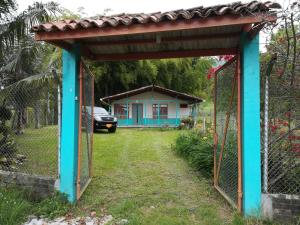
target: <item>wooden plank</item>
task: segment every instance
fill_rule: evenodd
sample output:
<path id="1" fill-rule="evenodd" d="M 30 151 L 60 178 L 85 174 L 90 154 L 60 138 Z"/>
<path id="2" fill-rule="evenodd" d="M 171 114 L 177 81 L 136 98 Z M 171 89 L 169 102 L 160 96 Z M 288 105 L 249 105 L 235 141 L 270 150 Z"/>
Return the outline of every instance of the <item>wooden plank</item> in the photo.
<path id="1" fill-rule="evenodd" d="M 194 57 L 207 56 L 229 55 L 233 55 L 236 54 L 237 50 L 236 48 L 221 48 L 217 49 L 209 49 L 187 50 L 170 51 L 164 52 L 151 52 L 139 53 L 117 54 L 109 54 L 95 55 L 92 59 L 92 60 L 103 61 L 125 61 L 132 60 L 153 59 L 174 58 Z"/>
<path id="2" fill-rule="evenodd" d="M 264 21 L 276 21 L 277 17 L 275 15 L 271 15 L 257 14 L 258 15 L 240 17 L 240 15 L 235 15 L 215 16 L 206 18 L 185 20 L 169 21 L 162 22 L 158 23 L 134 24 L 129 26 L 105 27 L 101 28 L 95 28 L 81 29 L 61 31 L 45 32 L 37 32 L 35 35 L 35 39 L 39 41 L 64 40 L 68 39 L 71 40 L 89 38 L 98 37 L 127 35 L 152 33 L 172 31 L 179 31 L 184 30 L 206 28 L 211 27 L 230 26 L 237 25 L 258 23 Z"/>
<path id="3" fill-rule="evenodd" d="M 214 184 L 216 187 L 217 183 L 216 177 L 217 167 L 217 163 L 216 165 L 217 159 L 216 161 L 217 155 L 216 155 L 217 153 L 218 142 L 217 127 L 217 123 L 216 125 L 217 119 L 216 120 L 217 114 L 216 110 L 217 102 L 217 77 L 215 72 L 214 81 L 214 167 L 213 172 L 214 170 Z"/>
<path id="4" fill-rule="evenodd" d="M 83 85 L 82 83 L 83 79 L 83 65 L 81 60 L 80 59 L 79 72 L 79 121 L 78 128 L 79 126 L 78 133 L 78 153 L 77 172 L 77 182 L 76 186 L 77 190 L 77 200 L 80 198 L 81 194 L 80 186 L 81 178 L 81 155 L 82 151 L 81 146 L 82 139 L 81 141 L 82 131 L 82 105 L 83 93 L 82 89 Z"/>
<path id="5" fill-rule="evenodd" d="M 240 52 L 237 55 L 236 67 L 237 85 L 237 133 L 238 131 L 237 135 L 238 155 L 238 202 L 237 204 L 238 210 L 241 214 L 242 210 L 242 163 L 242 157 L 241 132 L 241 66 L 240 59 L 241 61 Z"/>

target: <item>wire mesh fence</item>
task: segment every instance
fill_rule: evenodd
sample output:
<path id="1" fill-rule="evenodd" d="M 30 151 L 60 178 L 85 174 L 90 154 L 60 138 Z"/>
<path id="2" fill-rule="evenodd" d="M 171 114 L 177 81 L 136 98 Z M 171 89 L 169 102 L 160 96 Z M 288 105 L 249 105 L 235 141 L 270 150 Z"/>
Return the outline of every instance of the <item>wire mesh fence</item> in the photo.
<path id="1" fill-rule="evenodd" d="M 94 90 L 93 89 L 93 85 L 94 81 L 93 76 L 89 71 L 87 67 L 82 63 L 81 67 L 80 92 L 81 119 L 80 123 L 80 127 L 81 125 L 79 139 L 80 145 L 78 162 L 79 168 L 79 174 L 78 178 L 79 184 L 78 188 L 80 193 L 82 193 L 87 185 L 91 177 L 92 156 L 93 134 L 93 107 L 94 103 L 93 94 Z"/>
<path id="2" fill-rule="evenodd" d="M 263 64 L 262 72 L 261 89 L 263 94 L 261 99 L 263 104 L 262 111 L 262 121 L 261 125 L 262 129 L 262 154 L 263 192 L 270 193 L 293 194 L 300 195 L 300 77 L 300 69 L 298 65 L 293 72 L 291 69 L 283 70 L 285 61 L 290 64 L 292 59 L 279 54 L 276 62 L 270 76 L 266 76 L 265 64 Z M 299 63 L 299 53 L 297 61 Z"/>
<path id="3" fill-rule="evenodd" d="M 218 141 L 216 147 L 216 157 L 217 171 L 215 175 L 217 178 L 217 185 L 235 206 L 237 204 L 238 184 L 238 159 L 237 136 L 237 84 L 235 67 L 236 69 L 236 62 L 234 62 L 216 74 L 216 100 L 215 104 L 216 110 L 216 132 Z"/>
<path id="4" fill-rule="evenodd" d="M 58 127 L 58 96 L 57 85 L 54 83 L 44 82 L 38 84 L 34 83 L 18 82 L 0 91 L 0 151 L 0 170 L 26 173 L 27 174 L 57 177 L 57 161 Z"/>

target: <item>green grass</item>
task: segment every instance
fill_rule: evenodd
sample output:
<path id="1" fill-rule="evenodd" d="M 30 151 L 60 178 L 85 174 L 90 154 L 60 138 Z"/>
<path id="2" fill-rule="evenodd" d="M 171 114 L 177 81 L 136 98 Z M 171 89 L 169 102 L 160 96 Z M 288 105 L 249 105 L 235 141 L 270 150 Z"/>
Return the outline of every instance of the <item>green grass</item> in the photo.
<path id="1" fill-rule="evenodd" d="M 222 197 L 212 188 L 211 182 L 204 178 L 188 166 L 187 162 L 176 156 L 171 146 L 181 131 L 169 129 L 118 129 L 116 134 L 110 134 L 103 132 L 94 134 L 93 171 L 93 177 L 92 181 L 76 206 L 71 207 L 62 201 L 60 197 L 55 196 L 40 202 L 32 202 L 24 192 L 13 189 L 0 188 L 0 196 L 6 197 L 0 201 L 0 225 L 18 224 L 31 214 L 44 215 L 51 217 L 64 215 L 68 209 L 76 216 L 81 215 L 87 216 L 90 212 L 95 210 L 98 214 L 112 214 L 116 221 L 123 219 L 128 219 L 130 225 L 140 224 L 155 225 L 191 224 L 212 225 L 230 224 L 235 225 L 246 225 L 271 224 L 255 220 L 244 220 L 232 210 Z M 37 130 L 27 129 L 24 135 L 16 137 L 18 145 L 22 146 L 19 151 L 31 152 L 24 167 L 28 170 L 36 171 L 40 174 L 50 175 L 47 168 L 51 171 L 56 169 L 56 144 L 55 127 L 48 127 Z"/>
<path id="2" fill-rule="evenodd" d="M 180 131 L 175 130 L 161 131 L 158 129 L 118 129 L 116 134 L 99 133 L 94 136 L 93 169 L 93 180 L 79 202 L 75 210 L 75 214 L 85 214 L 93 210 L 105 210 L 116 218 L 120 219 L 124 218 L 129 220 L 130 224 L 204 224 L 215 225 L 224 224 L 228 224 L 232 219 L 232 212 L 224 201 L 215 192 L 208 181 L 200 176 L 189 167 L 185 161 L 175 156 L 171 147 Z"/>
<path id="3" fill-rule="evenodd" d="M 26 160 L 24 164 L 19 167 L 18 171 L 33 174 L 49 176 L 55 176 L 57 173 L 57 126 L 49 126 L 39 129 L 35 129 L 31 128 L 25 129 L 24 134 L 20 135 L 17 135 L 14 137 L 17 144 L 17 153 L 22 154 L 26 156 Z"/>
<path id="4" fill-rule="evenodd" d="M 0 225 L 19 225 L 27 220 L 28 215 L 34 215 L 39 216 L 43 215 L 49 218 L 53 218 L 58 216 L 63 215 L 69 211 L 71 207 L 66 201 L 65 197 L 59 194 L 56 194 L 46 199 L 38 201 L 32 199 L 31 196 L 30 190 L 21 190 L 14 187 L 6 188 L 0 187 Z"/>

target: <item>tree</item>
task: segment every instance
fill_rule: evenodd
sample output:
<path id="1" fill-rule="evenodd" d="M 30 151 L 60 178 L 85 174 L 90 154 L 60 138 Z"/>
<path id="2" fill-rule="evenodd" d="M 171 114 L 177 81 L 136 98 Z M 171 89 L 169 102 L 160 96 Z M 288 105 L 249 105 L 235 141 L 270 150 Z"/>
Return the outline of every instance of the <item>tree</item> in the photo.
<path id="1" fill-rule="evenodd" d="M 3 7 L 3 8 L 0 18 L 0 43 L 1 47 L 0 54 L 0 72 L 1 78 L 0 82 L 1 88 L 5 90 L 0 93 L 11 101 L 4 101 L 8 104 L 14 105 L 16 112 L 12 125 L 16 132 L 17 133 L 21 133 L 25 122 L 25 109 L 27 105 L 39 100 L 35 98 L 29 97 L 28 92 L 34 91 L 34 87 L 26 88 L 17 88 L 18 81 L 28 82 L 34 80 L 34 78 L 39 78 L 38 86 L 46 75 L 45 71 L 41 71 L 44 62 L 43 57 L 45 54 L 45 45 L 35 42 L 30 31 L 31 26 L 40 23 L 47 22 L 58 10 L 58 5 L 52 2 L 45 4 L 35 3 L 26 10 L 20 14 L 15 16 L 11 11 L 15 6 L 14 2 L 8 2 L 11 3 L 9 7 Z"/>

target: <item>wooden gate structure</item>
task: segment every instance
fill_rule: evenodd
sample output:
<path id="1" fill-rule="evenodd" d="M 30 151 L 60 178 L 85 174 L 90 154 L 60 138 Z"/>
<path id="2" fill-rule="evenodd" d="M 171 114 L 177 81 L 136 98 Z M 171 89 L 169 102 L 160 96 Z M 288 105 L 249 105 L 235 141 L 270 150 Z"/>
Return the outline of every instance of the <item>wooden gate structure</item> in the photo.
<path id="1" fill-rule="evenodd" d="M 207 7 L 200 7 L 184 10 L 178 10 L 162 13 L 158 12 L 149 14 L 121 14 L 113 16 L 101 16 L 95 19 L 69 19 L 39 25 L 32 28 L 36 41 L 44 41 L 64 49 L 63 54 L 63 88 L 61 144 L 60 191 L 67 194 L 70 201 L 75 202 L 79 196 L 77 191 L 78 179 L 78 128 L 80 107 L 78 101 L 79 94 L 80 58 L 84 57 L 90 60 L 109 61 L 169 58 L 192 57 L 226 55 L 237 55 L 240 59 L 240 70 L 238 95 L 240 102 L 239 107 L 240 114 L 239 122 L 240 129 L 239 147 L 241 155 L 241 180 L 240 207 L 245 215 L 259 215 L 261 204 L 261 174 L 260 151 L 260 94 L 259 53 L 259 32 L 268 22 L 275 22 L 277 18 L 274 9 L 281 8 L 277 3 L 252 1 L 248 3 L 236 3 Z M 227 87 L 230 91 L 232 86 Z"/>

